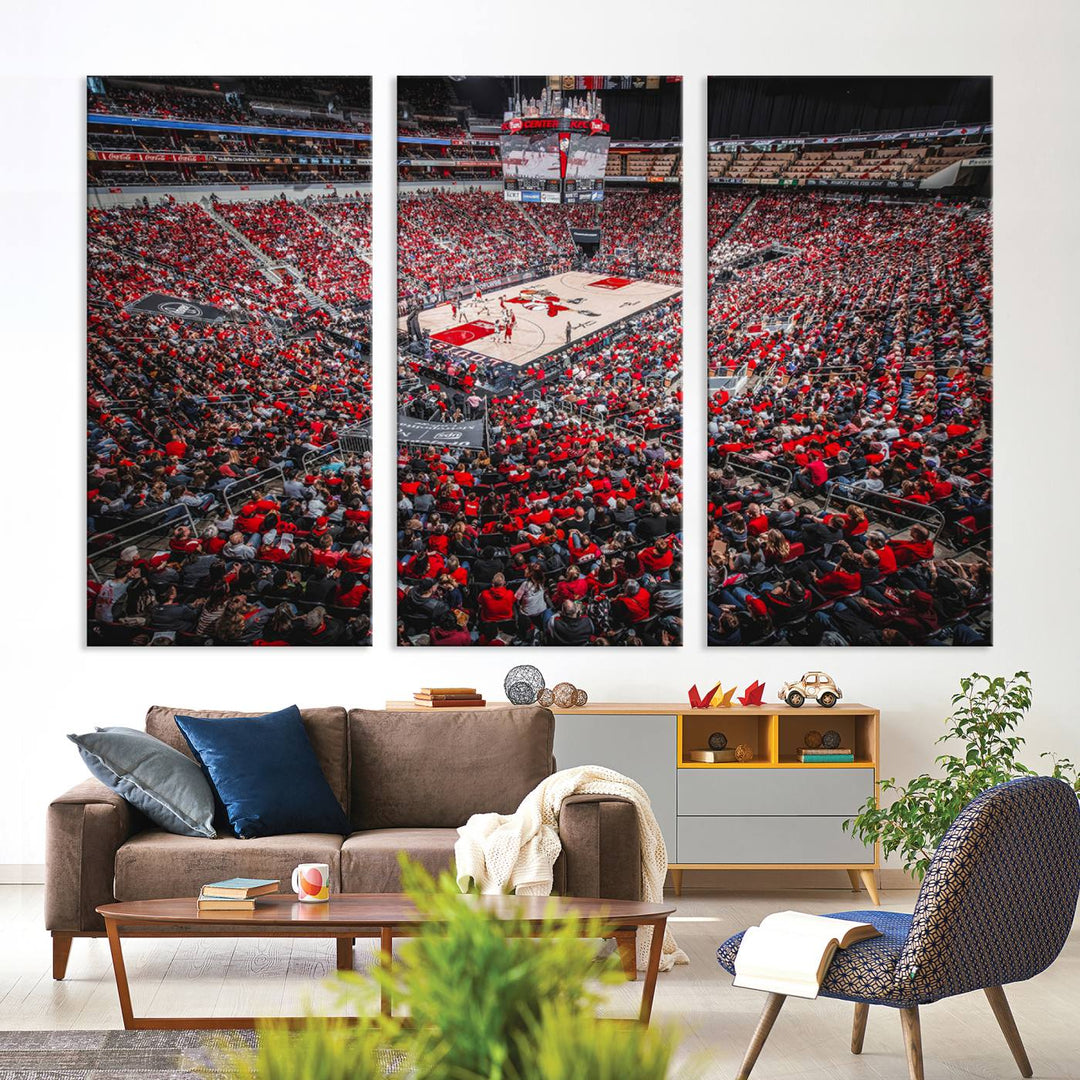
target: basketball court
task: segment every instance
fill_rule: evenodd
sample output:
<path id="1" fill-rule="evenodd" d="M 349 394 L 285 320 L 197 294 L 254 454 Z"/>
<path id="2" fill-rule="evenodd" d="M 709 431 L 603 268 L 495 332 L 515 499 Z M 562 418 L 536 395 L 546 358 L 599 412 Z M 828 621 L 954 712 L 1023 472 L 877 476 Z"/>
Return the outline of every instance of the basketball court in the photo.
<path id="1" fill-rule="evenodd" d="M 459 356 L 469 353 L 519 366 L 527 364 L 564 346 L 568 324 L 572 343 L 679 294 L 681 289 L 642 280 L 635 280 L 598 273 L 572 271 L 484 294 L 481 299 L 466 298 L 455 316 L 449 302 L 419 313 L 420 326 L 430 333 L 433 347 L 438 351 L 452 351 Z M 499 325 L 509 312 L 516 316 L 511 339 L 507 341 Z M 406 319 L 399 319 L 400 330 L 406 332 Z"/>

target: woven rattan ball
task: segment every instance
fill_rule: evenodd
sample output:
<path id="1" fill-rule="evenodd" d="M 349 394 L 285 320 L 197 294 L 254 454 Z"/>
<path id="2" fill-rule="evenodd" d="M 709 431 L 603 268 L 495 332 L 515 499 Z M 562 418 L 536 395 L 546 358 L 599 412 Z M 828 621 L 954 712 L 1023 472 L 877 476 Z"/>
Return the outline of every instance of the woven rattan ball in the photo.
<path id="1" fill-rule="evenodd" d="M 735 750 L 735 757 L 738 762 L 746 762 L 751 761 L 754 757 L 754 750 L 747 744 L 739 744 Z"/>
<path id="2" fill-rule="evenodd" d="M 822 744 L 822 734 L 816 730 L 809 730 L 804 737 L 804 744 L 806 748 L 811 749 L 819 748 Z"/>
<path id="3" fill-rule="evenodd" d="M 545 683 L 543 675 L 534 665 L 518 665 L 509 670 L 504 681 L 504 690 L 509 701 L 516 705 L 528 705 L 537 701 L 537 695 L 544 687 Z"/>
<path id="4" fill-rule="evenodd" d="M 553 691 L 548 688 L 544 688 L 537 694 L 537 703 L 546 708 L 550 708 L 555 702 L 555 697 Z"/>
<path id="5" fill-rule="evenodd" d="M 724 750 L 727 746 L 727 737 L 725 733 L 717 731 L 710 734 L 708 738 L 708 745 L 710 749 L 715 751 Z"/>
<path id="6" fill-rule="evenodd" d="M 553 687 L 554 701 L 555 705 L 560 708 L 571 708 L 574 704 L 575 687 L 570 682 L 560 682 Z"/>
<path id="7" fill-rule="evenodd" d="M 573 706 L 579 708 L 585 706 L 589 700 L 587 692 L 582 689 L 578 688 L 574 690 L 573 701 Z"/>
<path id="8" fill-rule="evenodd" d="M 839 747 L 841 743 L 841 735 L 835 730 L 827 730 L 821 737 L 821 746 L 828 749 L 835 749 Z"/>

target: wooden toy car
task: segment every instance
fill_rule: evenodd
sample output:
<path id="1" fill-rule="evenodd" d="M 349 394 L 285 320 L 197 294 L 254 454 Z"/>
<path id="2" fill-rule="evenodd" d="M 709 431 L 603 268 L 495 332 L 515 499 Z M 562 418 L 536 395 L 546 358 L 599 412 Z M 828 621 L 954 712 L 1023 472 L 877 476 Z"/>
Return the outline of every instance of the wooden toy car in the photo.
<path id="1" fill-rule="evenodd" d="M 800 680 L 783 684 L 778 696 L 792 708 L 800 708 L 808 698 L 815 699 L 820 706 L 827 708 L 832 708 L 843 695 L 840 689 L 829 675 L 818 671 L 805 673 Z"/>

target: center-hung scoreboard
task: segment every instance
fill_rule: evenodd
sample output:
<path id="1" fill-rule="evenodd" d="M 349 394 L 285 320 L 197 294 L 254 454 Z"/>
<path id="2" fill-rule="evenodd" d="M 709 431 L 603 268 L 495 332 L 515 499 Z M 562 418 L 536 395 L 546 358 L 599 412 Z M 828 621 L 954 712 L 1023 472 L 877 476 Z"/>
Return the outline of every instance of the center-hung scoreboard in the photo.
<path id="1" fill-rule="evenodd" d="M 605 120 L 576 117 L 511 117 L 502 123 L 500 143 L 505 199 L 509 201 L 558 204 L 601 201 L 604 197 L 604 184 L 610 140 L 610 126 Z"/>

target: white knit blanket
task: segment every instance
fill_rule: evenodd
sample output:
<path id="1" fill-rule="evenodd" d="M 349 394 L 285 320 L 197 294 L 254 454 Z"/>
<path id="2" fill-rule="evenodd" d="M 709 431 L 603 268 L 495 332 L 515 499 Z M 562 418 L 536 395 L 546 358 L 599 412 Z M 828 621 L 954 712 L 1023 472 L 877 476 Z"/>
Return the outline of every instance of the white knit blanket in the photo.
<path id="1" fill-rule="evenodd" d="M 464 893 L 474 881 L 482 893 L 501 893 L 512 891 L 522 895 L 550 895 L 553 885 L 553 866 L 561 851 L 557 817 L 563 802 L 568 796 L 589 794 L 617 796 L 629 800 L 636 808 L 641 848 L 642 897 L 645 903 L 663 903 L 663 886 L 667 870 L 667 858 L 664 840 L 652 811 L 648 795 L 637 782 L 610 769 L 597 766 L 581 766 L 551 774 L 527 795 L 513 815 L 475 814 L 459 830 L 455 850 L 458 884 Z M 665 935 L 660 967 L 664 971 L 689 961 L 668 930 Z M 653 928 L 641 927 L 637 935 L 637 964 L 640 971 L 646 969 Z"/>

